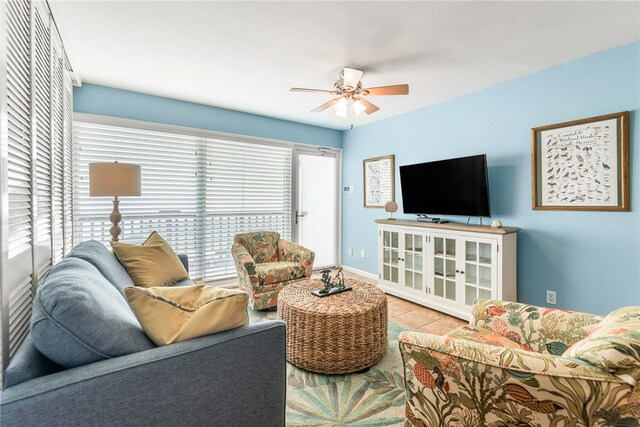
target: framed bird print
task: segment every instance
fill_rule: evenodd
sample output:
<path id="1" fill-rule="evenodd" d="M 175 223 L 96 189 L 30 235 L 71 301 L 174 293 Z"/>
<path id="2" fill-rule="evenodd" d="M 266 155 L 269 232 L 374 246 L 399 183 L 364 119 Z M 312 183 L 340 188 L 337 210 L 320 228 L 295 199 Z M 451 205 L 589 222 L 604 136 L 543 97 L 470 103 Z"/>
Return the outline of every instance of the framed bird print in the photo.
<path id="1" fill-rule="evenodd" d="M 534 128 L 531 131 L 532 157 L 532 205 L 534 210 L 611 211 L 629 211 L 629 206 L 628 111 Z"/>

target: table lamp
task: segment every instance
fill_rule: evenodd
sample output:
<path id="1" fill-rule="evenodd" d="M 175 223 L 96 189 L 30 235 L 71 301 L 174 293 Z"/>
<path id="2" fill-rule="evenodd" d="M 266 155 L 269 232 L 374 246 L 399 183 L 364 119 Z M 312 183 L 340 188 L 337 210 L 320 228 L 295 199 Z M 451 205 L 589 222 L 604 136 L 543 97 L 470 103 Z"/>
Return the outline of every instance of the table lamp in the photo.
<path id="1" fill-rule="evenodd" d="M 110 230 L 112 241 L 118 241 L 121 230 L 120 224 L 122 217 L 119 211 L 119 201 L 118 197 L 131 196 L 141 196 L 141 169 L 140 165 L 120 163 L 116 162 L 112 163 L 93 163 L 89 164 L 90 197 L 114 197 L 113 204 L 113 210 L 110 216 L 110 220 L 113 224 Z"/>

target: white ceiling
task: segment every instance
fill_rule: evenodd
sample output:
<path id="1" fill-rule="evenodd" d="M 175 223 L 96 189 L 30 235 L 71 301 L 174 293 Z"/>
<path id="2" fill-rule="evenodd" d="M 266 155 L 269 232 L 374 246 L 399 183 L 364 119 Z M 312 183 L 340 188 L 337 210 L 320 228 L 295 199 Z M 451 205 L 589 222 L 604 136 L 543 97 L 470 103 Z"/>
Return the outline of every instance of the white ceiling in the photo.
<path id="1" fill-rule="evenodd" d="M 581 57 L 640 39 L 640 2 L 400 2 L 237 2 L 201 1 L 77 1 L 53 0 L 53 12 L 60 27 L 74 67 L 83 81 L 338 129 L 347 129 L 350 123 L 334 115 L 332 108 L 322 113 L 309 113 L 312 109 L 330 99 L 327 95 L 288 92 L 291 86 L 331 89 L 340 69 L 347 65 L 364 70 L 363 82 L 365 87 L 405 83 L 410 85 L 410 95 L 368 98 L 382 109 L 369 117 L 356 117 L 355 126 L 385 118 L 458 96 Z"/>

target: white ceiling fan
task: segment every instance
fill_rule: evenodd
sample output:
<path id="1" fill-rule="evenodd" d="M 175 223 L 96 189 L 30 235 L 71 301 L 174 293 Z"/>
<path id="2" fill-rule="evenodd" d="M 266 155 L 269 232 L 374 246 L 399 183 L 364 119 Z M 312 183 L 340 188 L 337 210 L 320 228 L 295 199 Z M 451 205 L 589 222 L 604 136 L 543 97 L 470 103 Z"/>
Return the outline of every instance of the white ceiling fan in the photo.
<path id="1" fill-rule="evenodd" d="M 335 82 L 333 90 L 329 90 L 302 88 L 293 87 L 289 90 L 293 92 L 322 93 L 338 96 L 323 104 L 310 112 L 321 112 L 334 105 L 338 116 L 346 118 L 351 107 L 356 115 L 363 113 L 372 114 L 380 109 L 363 97 L 368 96 L 393 95 L 406 95 L 410 92 L 408 84 L 404 84 L 367 88 L 363 88 L 361 80 L 364 71 L 351 68 L 344 68 L 339 75 L 339 79 Z"/>

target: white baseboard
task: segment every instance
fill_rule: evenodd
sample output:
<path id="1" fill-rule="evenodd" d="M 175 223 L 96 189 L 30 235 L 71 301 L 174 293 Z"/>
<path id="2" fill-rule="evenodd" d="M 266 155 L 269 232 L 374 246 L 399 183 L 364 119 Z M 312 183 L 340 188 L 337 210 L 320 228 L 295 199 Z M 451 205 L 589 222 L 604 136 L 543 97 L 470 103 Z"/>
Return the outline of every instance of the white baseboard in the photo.
<path id="1" fill-rule="evenodd" d="M 378 275 L 362 270 L 352 267 L 346 265 L 342 265 L 343 270 L 357 274 L 371 279 L 377 281 L 378 279 Z"/>

